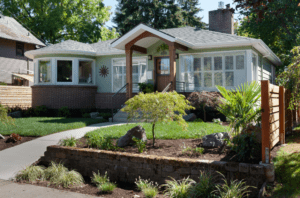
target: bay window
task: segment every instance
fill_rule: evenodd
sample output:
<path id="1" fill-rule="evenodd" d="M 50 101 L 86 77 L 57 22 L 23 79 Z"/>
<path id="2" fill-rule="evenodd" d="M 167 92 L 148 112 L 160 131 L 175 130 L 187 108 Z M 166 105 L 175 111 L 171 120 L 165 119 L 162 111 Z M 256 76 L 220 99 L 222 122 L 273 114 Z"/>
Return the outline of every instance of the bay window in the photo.
<path id="1" fill-rule="evenodd" d="M 79 83 L 84 83 L 91 84 L 93 83 L 92 76 L 92 61 L 87 61 L 79 60 Z"/>
<path id="2" fill-rule="evenodd" d="M 39 60 L 38 63 L 38 82 L 41 83 L 47 83 L 51 82 L 51 61 L 49 60 Z"/>
<path id="3" fill-rule="evenodd" d="M 73 79 L 72 74 L 73 68 L 72 60 L 58 60 L 57 63 L 57 82 L 72 82 Z"/>

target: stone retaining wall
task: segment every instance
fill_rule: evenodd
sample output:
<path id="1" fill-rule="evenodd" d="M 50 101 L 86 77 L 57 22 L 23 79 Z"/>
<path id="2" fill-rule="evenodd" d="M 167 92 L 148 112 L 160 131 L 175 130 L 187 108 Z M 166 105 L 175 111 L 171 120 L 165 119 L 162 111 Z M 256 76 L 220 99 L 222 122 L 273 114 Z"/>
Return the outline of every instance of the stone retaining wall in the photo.
<path id="1" fill-rule="evenodd" d="M 221 161 L 202 160 L 183 158 L 165 157 L 150 155 L 144 155 L 120 152 L 107 151 L 92 149 L 75 148 L 56 146 L 49 146 L 41 160 L 43 164 L 47 164 L 52 161 L 63 162 L 67 168 L 78 170 L 82 175 L 91 177 L 93 172 L 99 172 L 103 175 L 106 171 L 112 181 L 117 181 L 133 183 L 139 176 L 145 179 L 149 179 L 160 184 L 164 183 L 170 176 L 178 180 L 188 176 L 197 181 L 200 171 L 206 171 L 210 169 L 214 172 L 219 171 L 225 176 L 227 180 L 244 179 L 248 185 L 255 186 L 257 190 L 253 191 L 253 196 L 256 197 L 259 189 L 266 180 L 266 174 L 268 171 L 269 167 L 261 165 L 248 164 L 244 163 L 236 163 Z M 221 179 L 220 174 L 218 179 Z"/>

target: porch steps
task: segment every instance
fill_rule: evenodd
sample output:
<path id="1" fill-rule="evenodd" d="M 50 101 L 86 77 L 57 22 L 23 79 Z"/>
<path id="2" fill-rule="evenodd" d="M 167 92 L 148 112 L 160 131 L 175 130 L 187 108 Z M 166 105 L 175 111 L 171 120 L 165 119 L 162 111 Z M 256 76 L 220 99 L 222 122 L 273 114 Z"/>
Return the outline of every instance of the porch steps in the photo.
<path id="1" fill-rule="evenodd" d="M 117 122 L 126 123 L 129 121 L 127 120 L 128 114 L 126 112 L 122 112 L 121 110 L 116 114 L 115 114 L 113 118 L 113 122 Z M 134 119 L 129 122 L 130 123 L 142 122 L 146 120 L 138 119 Z M 110 117 L 110 121 L 111 123 L 111 119 Z"/>
<path id="2" fill-rule="evenodd" d="M 19 106 L 17 107 L 27 108 L 32 106 L 32 91 L 30 87 L 14 86 L 0 86 L 0 103 L 3 105 L 10 107 L 14 107 Z"/>

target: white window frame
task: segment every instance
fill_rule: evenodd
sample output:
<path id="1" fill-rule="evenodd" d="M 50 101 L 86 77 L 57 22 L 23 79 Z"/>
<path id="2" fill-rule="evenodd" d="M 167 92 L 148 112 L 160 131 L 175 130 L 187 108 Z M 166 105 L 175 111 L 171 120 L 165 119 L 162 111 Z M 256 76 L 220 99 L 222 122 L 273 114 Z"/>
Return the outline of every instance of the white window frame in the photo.
<path id="1" fill-rule="evenodd" d="M 256 52 L 252 50 L 251 64 L 252 72 L 253 72 L 252 75 L 254 78 L 251 80 L 255 81 L 258 81 L 258 74 L 259 60 L 259 56 L 257 52 L 256 54 Z M 254 72 L 252 62 L 253 54 L 256 56 L 256 67 Z"/>
<path id="2" fill-rule="evenodd" d="M 199 91 L 204 90 L 216 90 L 214 79 L 214 74 L 218 72 L 222 72 L 222 86 L 226 87 L 226 89 L 231 89 L 235 87 L 235 77 L 236 79 L 235 75 L 233 81 L 233 86 L 225 86 L 226 84 L 225 80 L 226 80 L 225 72 L 234 72 L 234 75 L 236 71 L 243 71 L 247 72 L 247 54 L 247 50 L 233 50 L 231 51 L 222 51 L 214 52 L 194 53 L 188 53 L 180 54 L 179 57 L 179 70 L 181 73 L 182 66 L 181 62 L 182 56 L 196 55 L 200 56 L 197 58 L 201 58 L 201 72 L 200 70 L 201 76 L 201 85 L 202 85 Z M 233 61 L 234 63 L 233 70 L 225 70 L 225 56 L 233 56 Z M 212 87 L 205 87 L 204 84 L 204 73 L 212 73 Z M 236 56 L 238 56 L 239 55 L 244 55 L 244 69 L 236 69 Z M 204 58 L 207 57 L 211 57 L 212 59 L 212 70 L 206 71 L 204 69 Z M 214 57 L 222 57 L 222 70 L 214 70 Z M 179 81 L 185 81 L 185 79 L 182 79 L 180 74 L 179 76 Z M 190 72 L 194 72 L 194 68 L 192 66 L 192 71 Z M 186 89 L 187 92 L 191 89 Z M 194 88 L 193 92 L 196 89 Z"/>
<path id="3" fill-rule="evenodd" d="M 119 66 L 126 67 L 126 57 L 123 58 L 112 58 L 111 61 L 111 71 L 112 69 L 111 76 L 111 83 L 112 81 L 111 86 L 112 84 L 111 89 L 112 93 L 116 93 L 116 91 L 114 91 L 114 82 L 113 78 L 114 74 L 114 71 L 113 66 L 114 68 L 113 62 L 116 60 L 121 60 L 122 62 L 122 65 Z M 137 57 L 132 57 L 132 60 L 136 59 L 140 59 L 144 58 L 146 61 L 146 74 L 148 70 L 148 57 L 146 56 L 139 56 Z M 123 85 L 124 79 L 125 78 L 126 80 L 126 73 L 125 73 L 123 74 L 122 75 L 122 86 L 125 86 Z M 133 93 L 137 93 L 139 91 L 134 89 L 133 88 Z M 147 77 L 147 73 L 146 76 L 146 82 L 148 81 Z M 138 72 L 140 73 L 140 68 L 138 68 Z M 122 61 L 123 59 L 125 61 Z M 127 72 L 127 67 L 126 70 Z"/>
<path id="4" fill-rule="evenodd" d="M 50 85 L 53 84 L 53 61 L 51 57 L 49 58 L 40 58 L 34 61 L 34 66 L 35 66 L 34 70 L 37 75 L 34 76 L 34 84 L 46 85 Z M 50 61 L 51 69 L 51 78 L 50 82 L 39 82 L 39 61 L 46 61 L 48 60 Z"/>

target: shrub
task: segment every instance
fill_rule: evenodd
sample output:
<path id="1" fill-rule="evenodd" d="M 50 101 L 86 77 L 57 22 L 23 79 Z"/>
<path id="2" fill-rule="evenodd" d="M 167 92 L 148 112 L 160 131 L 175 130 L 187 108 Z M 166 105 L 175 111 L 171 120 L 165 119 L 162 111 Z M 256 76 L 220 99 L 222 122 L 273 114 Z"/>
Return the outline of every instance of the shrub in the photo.
<path id="1" fill-rule="evenodd" d="M 0 82 L 0 85 L 3 86 L 7 86 L 7 83 L 4 82 Z"/>
<path id="2" fill-rule="evenodd" d="M 84 118 L 91 118 L 90 113 L 85 113 L 81 116 Z"/>
<path id="3" fill-rule="evenodd" d="M 24 180 L 32 182 L 38 180 L 38 179 L 43 180 L 44 178 L 44 167 L 40 166 L 29 166 L 24 170 L 20 171 L 16 176 L 16 181 L 17 179 L 19 181 Z"/>
<path id="4" fill-rule="evenodd" d="M 8 116 L 7 117 L 8 112 L 8 108 L 4 106 L 3 107 L 0 103 L 0 122 L 4 124 L 4 125 L 9 124 L 15 125 L 14 124 L 14 119 L 12 117 Z"/>
<path id="5" fill-rule="evenodd" d="M 91 133 L 91 134 L 84 136 L 86 137 L 88 146 L 94 148 L 106 150 L 115 150 L 119 149 L 118 147 L 113 144 L 113 138 L 110 136 L 104 136 L 98 133 Z"/>
<path id="6" fill-rule="evenodd" d="M 35 113 L 34 108 L 31 107 L 27 109 L 23 112 L 24 117 L 30 117 L 35 116 Z"/>
<path id="7" fill-rule="evenodd" d="M 146 151 L 146 142 L 145 142 L 141 139 L 139 139 L 133 136 L 132 140 L 134 141 L 136 146 L 137 146 L 139 153 L 143 153 L 144 151 L 145 149 Z"/>
<path id="8" fill-rule="evenodd" d="M 204 152 L 204 148 L 200 147 L 193 148 L 189 147 L 187 147 L 182 150 L 182 154 L 186 154 L 190 156 L 192 156 L 194 154 L 198 155 L 202 155 Z"/>
<path id="9" fill-rule="evenodd" d="M 255 162 L 260 159 L 261 159 L 261 145 L 257 140 L 256 134 L 253 131 L 252 133 L 244 134 L 239 134 L 232 139 L 232 144 L 233 142 L 231 149 L 232 150 L 235 152 L 236 152 L 236 157 L 238 161 L 245 162 Z"/>
<path id="10" fill-rule="evenodd" d="M 165 187 L 164 195 L 169 197 L 172 198 L 187 198 L 189 194 L 189 192 L 192 186 L 195 182 L 195 181 L 189 178 L 186 178 L 179 181 L 177 181 L 173 178 L 171 176 L 171 180 L 167 180 L 165 185 L 164 183 L 161 187 Z"/>
<path id="11" fill-rule="evenodd" d="M 113 191 L 117 186 L 115 183 L 109 182 L 107 182 L 103 184 L 98 186 L 98 189 L 103 192 L 108 193 L 112 193 Z"/>
<path id="12" fill-rule="evenodd" d="M 247 195 L 250 191 L 246 190 L 250 188 L 250 186 L 247 186 L 245 182 L 236 180 L 230 182 L 230 184 L 229 185 L 225 177 L 220 173 L 221 174 L 223 178 L 224 184 L 222 184 L 216 185 L 216 190 L 213 192 L 219 195 L 220 197 L 225 198 L 240 198 L 247 197 Z M 255 188 L 254 186 L 253 188 Z"/>
<path id="13" fill-rule="evenodd" d="M 142 191 L 146 198 L 151 198 L 156 197 L 157 193 L 158 195 L 158 191 L 157 187 L 156 187 L 152 186 L 154 187 L 149 187 L 142 190 Z"/>
<path id="14" fill-rule="evenodd" d="M 202 122 L 204 121 L 200 118 L 198 118 L 193 121 L 194 122 Z"/>
<path id="15" fill-rule="evenodd" d="M 62 146 L 72 147 L 76 147 L 77 140 L 75 139 L 76 138 L 71 136 L 70 138 L 61 139 L 59 142 L 59 145 Z"/>
<path id="16" fill-rule="evenodd" d="M 217 117 L 217 119 L 213 119 L 213 123 L 218 124 L 220 124 L 221 126 L 222 122 L 219 117 L 218 119 Z"/>
<path id="17" fill-rule="evenodd" d="M 128 120 L 133 120 L 131 119 L 138 118 L 143 119 L 147 122 L 151 123 L 152 125 L 153 147 L 155 143 L 155 124 L 158 122 L 166 122 L 176 121 L 185 131 L 187 128 L 187 124 L 182 116 L 187 114 L 185 111 L 193 108 L 185 98 L 186 97 L 182 95 L 175 92 L 160 93 L 160 92 L 144 94 L 145 93 L 140 93 L 127 101 L 125 107 L 121 110 L 128 113 Z"/>
<path id="18" fill-rule="evenodd" d="M 34 112 L 36 117 L 37 116 L 46 116 L 48 111 L 48 108 L 44 105 L 40 106 L 35 107 Z"/>
<path id="19" fill-rule="evenodd" d="M 93 183 L 98 186 L 99 185 L 101 185 L 105 183 L 109 182 L 109 176 L 108 178 L 107 173 L 106 171 L 104 176 L 101 176 L 99 172 L 99 170 L 97 175 L 94 171 L 93 173 L 93 177 L 91 179 L 92 183 Z"/>
<path id="20" fill-rule="evenodd" d="M 71 115 L 69 108 L 65 106 L 66 107 L 61 107 L 58 111 L 58 116 L 61 117 L 70 117 Z"/>
<path id="21" fill-rule="evenodd" d="M 99 113 L 99 116 L 102 117 L 104 118 L 102 119 L 108 120 L 110 119 L 108 118 L 112 117 L 112 114 L 111 113 Z"/>
<path id="22" fill-rule="evenodd" d="M 251 82 L 250 84 L 246 83 L 240 86 L 234 90 L 228 90 L 224 87 L 220 86 L 216 86 L 217 88 L 224 98 L 220 104 L 219 103 L 218 109 L 221 113 L 225 115 L 230 122 L 236 133 L 239 133 L 242 129 L 247 127 L 247 125 L 253 122 L 259 122 L 260 118 L 261 111 L 259 101 L 261 97 L 261 90 L 260 85 L 256 82 Z"/>
<path id="23" fill-rule="evenodd" d="M 205 171 L 207 172 L 201 171 L 200 170 L 199 182 L 193 185 L 190 190 L 189 194 L 189 198 L 195 198 L 202 197 L 209 198 L 213 198 L 214 196 L 212 192 L 214 191 L 215 187 L 215 180 L 213 176 L 211 171 Z"/>
<path id="24" fill-rule="evenodd" d="M 154 86 L 152 84 L 148 83 L 138 83 L 139 89 L 144 93 L 150 93 L 154 92 Z"/>

